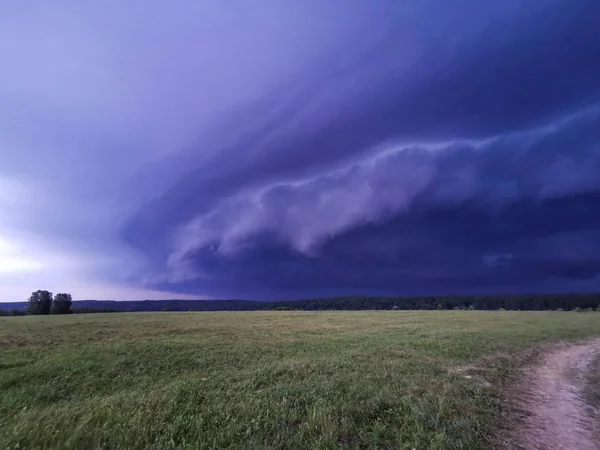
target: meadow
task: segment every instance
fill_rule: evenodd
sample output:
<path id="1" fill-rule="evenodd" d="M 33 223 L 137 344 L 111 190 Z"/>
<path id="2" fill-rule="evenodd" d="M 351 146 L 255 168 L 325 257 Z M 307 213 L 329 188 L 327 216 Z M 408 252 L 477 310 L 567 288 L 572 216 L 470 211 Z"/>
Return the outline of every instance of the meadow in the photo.
<path id="1" fill-rule="evenodd" d="M 326 448 L 476 449 L 493 447 L 503 420 L 503 396 L 521 366 L 533 362 L 542 347 L 558 340 L 572 341 L 600 335 L 600 313 L 548 312 L 419 311 L 331 311 L 309 312 L 290 311 L 262 312 L 136 313 L 51 316 L 0 317 L 0 449 L 201 449 L 224 448 L 289 449 Z"/>

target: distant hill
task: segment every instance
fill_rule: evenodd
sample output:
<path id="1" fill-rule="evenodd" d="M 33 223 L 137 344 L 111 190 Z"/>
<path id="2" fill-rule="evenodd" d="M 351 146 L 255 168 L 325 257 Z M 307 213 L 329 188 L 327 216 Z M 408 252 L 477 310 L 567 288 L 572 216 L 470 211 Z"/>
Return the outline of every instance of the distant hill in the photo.
<path id="1" fill-rule="evenodd" d="M 265 302 L 238 300 L 150 300 L 128 301 L 100 300 L 83 300 L 72 302 L 72 309 L 76 310 L 81 309 L 96 309 L 113 310 L 119 312 L 163 311 L 165 309 L 172 311 L 186 311 L 190 310 L 197 311 L 248 310 L 257 310 L 264 309 Z M 0 309 L 5 310 L 15 309 L 20 310 L 26 310 L 28 306 L 28 302 L 10 302 L 8 303 L 0 303 Z"/>
<path id="2" fill-rule="evenodd" d="M 105 311 L 122 312 L 169 311 L 240 311 L 285 309 L 304 310 L 380 310 L 391 309 L 414 310 L 471 308 L 485 310 L 493 310 L 503 308 L 507 310 L 555 310 L 559 309 L 570 310 L 576 307 L 597 309 L 600 305 L 600 294 L 538 294 L 540 295 L 468 296 L 432 296 L 410 297 L 342 297 L 270 302 L 242 300 L 147 300 L 135 301 L 89 300 L 73 302 L 72 309 L 76 312 L 98 312 Z M 0 310 L 16 309 L 22 311 L 27 309 L 27 302 L 0 303 Z"/>

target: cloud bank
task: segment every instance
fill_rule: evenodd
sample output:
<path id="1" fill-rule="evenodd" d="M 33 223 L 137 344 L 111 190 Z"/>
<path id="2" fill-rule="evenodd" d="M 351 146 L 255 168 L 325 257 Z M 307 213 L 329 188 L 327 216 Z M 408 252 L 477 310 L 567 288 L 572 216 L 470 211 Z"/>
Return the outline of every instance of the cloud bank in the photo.
<path id="1" fill-rule="evenodd" d="M 109 1 L 96 5 L 64 0 L 27 8 L 15 1 L 0 5 L 0 55 L 5 62 L 0 81 L 0 181 L 0 263 L 0 282 L 6 287 L 0 298 L 10 300 L 45 284 L 92 286 L 121 298 L 158 295 L 260 298 L 289 298 L 335 294 L 399 294 L 463 292 L 586 291 L 600 288 L 600 176 L 600 8 L 595 0 L 556 1 L 454 2 L 452 6 L 438 0 L 399 2 L 309 1 L 296 6 L 270 0 L 251 7 L 244 2 L 182 2 L 169 6 Z"/>

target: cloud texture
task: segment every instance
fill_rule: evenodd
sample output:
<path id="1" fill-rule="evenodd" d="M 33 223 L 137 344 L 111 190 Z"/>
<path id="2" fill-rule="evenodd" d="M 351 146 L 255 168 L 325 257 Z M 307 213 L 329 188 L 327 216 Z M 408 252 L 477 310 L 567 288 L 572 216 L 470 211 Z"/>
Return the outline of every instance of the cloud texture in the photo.
<path id="1" fill-rule="evenodd" d="M 116 291 L 223 297 L 280 298 L 348 294 L 595 290 L 600 286 L 600 6 L 594 0 L 557 1 L 453 2 L 336 1 L 266 2 L 251 7 L 244 2 L 179 2 L 173 7 L 107 1 L 102 6 L 66 1 L 26 8 L 14 1 L 0 6 L 0 51 L 9 68 L 0 75 L 0 144 L 0 242 L 10 243 L 0 248 L 0 281 L 21 286 L 24 279 L 4 267 L 9 260 L 39 281 L 60 277 L 73 284 L 92 283 Z"/>

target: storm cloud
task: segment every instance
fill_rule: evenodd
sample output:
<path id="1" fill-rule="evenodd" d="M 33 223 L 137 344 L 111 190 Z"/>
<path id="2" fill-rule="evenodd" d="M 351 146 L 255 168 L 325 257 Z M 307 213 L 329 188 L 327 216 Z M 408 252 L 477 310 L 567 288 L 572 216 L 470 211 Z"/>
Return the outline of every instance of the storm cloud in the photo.
<path id="1" fill-rule="evenodd" d="M 10 2 L 0 8 L 0 51 L 9 68 L 0 77 L 0 140 L 0 243 L 6 242 L 5 258 L 42 280 L 59 271 L 44 254 L 61 255 L 70 283 L 92 282 L 116 290 L 214 297 L 293 298 L 334 294 L 410 294 L 477 292 L 586 291 L 600 288 L 600 7 L 594 0 L 556 1 L 402 2 L 384 1 L 266 2 L 251 7 L 243 2 L 181 2 L 171 8 L 106 1 L 102 7 L 65 1 L 29 9 Z M 0 278 L 16 284 L 17 276 L 0 265 Z"/>
<path id="2" fill-rule="evenodd" d="M 292 287 L 301 290 L 303 282 L 325 288 L 331 285 L 372 289 L 425 287 L 438 290 L 488 284 L 518 287 L 562 278 L 594 278 L 598 274 L 600 245 L 599 169 L 600 112 L 590 109 L 564 121 L 541 128 L 482 141 L 392 147 L 368 157 L 306 179 L 271 184 L 254 190 L 246 189 L 216 202 L 208 211 L 195 217 L 175 232 L 167 265 L 173 282 L 197 280 L 207 286 L 260 281 L 261 285 L 276 291 Z"/>

